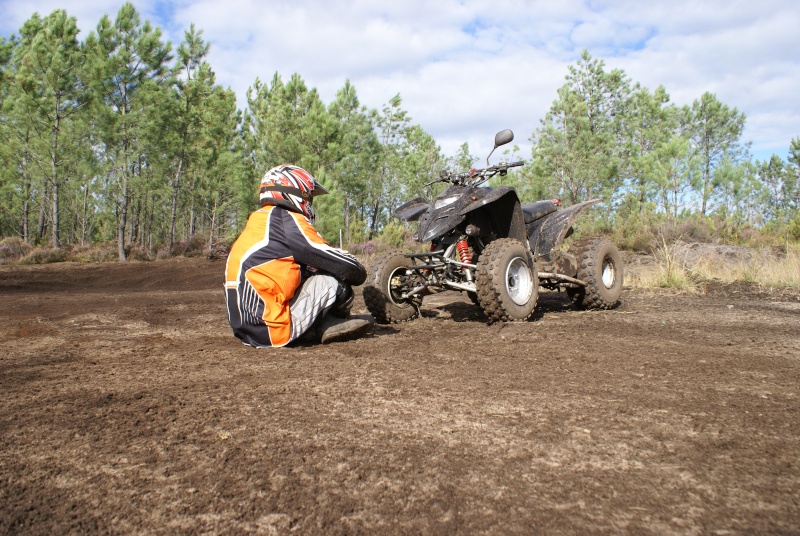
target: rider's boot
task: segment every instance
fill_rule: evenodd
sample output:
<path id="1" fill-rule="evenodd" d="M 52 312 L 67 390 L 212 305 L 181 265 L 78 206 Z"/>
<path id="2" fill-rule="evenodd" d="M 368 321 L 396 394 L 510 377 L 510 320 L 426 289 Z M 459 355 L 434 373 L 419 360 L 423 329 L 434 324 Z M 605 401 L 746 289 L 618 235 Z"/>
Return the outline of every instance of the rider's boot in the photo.
<path id="1" fill-rule="evenodd" d="M 341 318 L 330 314 L 325 316 L 319 326 L 320 340 L 321 344 L 351 340 L 361 337 L 370 331 L 374 325 L 374 319 L 368 315 L 349 316 L 348 318 Z"/>
<path id="2" fill-rule="evenodd" d="M 363 315 L 349 316 L 345 318 L 340 317 L 333 314 L 327 314 L 322 318 L 317 320 L 308 331 L 301 336 L 297 341 L 301 343 L 321 343 L 325 344 L 354 339 L 364 335 L 371 330 L 374 324 L 374 319 L 368 315 Z"/>

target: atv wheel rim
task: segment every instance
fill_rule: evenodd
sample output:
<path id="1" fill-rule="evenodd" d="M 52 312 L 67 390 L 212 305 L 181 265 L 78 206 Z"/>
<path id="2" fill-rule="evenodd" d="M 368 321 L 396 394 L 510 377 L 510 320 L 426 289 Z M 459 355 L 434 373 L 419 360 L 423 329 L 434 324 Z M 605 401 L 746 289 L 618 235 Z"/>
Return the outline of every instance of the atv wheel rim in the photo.
<path id="1" fill-rule="evenodd" d="M 602 273 L 601 278 L 603 283 L 606 288 L 612 288 L 615 284 L 616 279 L 615 268 L 614 263 L 609 259 L 604 259 L 602 269 Z"/>
<path id="2" fill-rule="evenodd" d="M 388 279 L 388 285 L 386 294 L 395 305 L 402 305 L 403 303 L 402 293 L 403 281 L 403 276 L 407 275 L 405 266 L 394 270 Z"/>
<path id="3" fill-rule="evenodd" d="M 521 257 L 516 257 L 508 265 L 505 279 L 507 292 L 511 300 L 517 305 L 521 306 L 527 304 L 532 294 L 533 288 L 533 281 L 530 269 L 525 261 Z"/>

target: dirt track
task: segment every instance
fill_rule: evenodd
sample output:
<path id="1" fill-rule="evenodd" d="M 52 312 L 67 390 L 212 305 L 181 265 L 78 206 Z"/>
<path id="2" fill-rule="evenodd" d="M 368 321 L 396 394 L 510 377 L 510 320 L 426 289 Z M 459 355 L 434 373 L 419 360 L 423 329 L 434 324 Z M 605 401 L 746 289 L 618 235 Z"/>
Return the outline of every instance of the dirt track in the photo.
<path id="1" fill-rule="evenodd" d="M 49 534 L 77 533 L 446 534 L 614 533 L 701 534 L 800 533 L 800 293 L 769 291 L 746 285 L 711 287 L 704 296 L 624 292 L 620 309 L 585 314 L 571 309 L 562 295 L 543 294 L 532 322 L 488 325 L 464 295 L 448 293 L 426 298 L 422 320 L 378 328 L 370 338 L 332 345 L 263 350 L 245 348 L 231 336 L 225 317 L 221 261 L 180 259 L 150 263 L 0 267 L 0 533 Z"/>

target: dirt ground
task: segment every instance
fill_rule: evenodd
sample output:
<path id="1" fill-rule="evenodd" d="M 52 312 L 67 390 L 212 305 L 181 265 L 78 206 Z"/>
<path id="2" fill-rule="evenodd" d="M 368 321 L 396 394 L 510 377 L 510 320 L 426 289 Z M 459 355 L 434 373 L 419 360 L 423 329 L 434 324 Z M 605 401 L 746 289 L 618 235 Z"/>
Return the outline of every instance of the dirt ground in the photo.
<path id="1" fill-rule="evenodd" d="M 426 534 L 634 533 L 639 534 L 800 534 L 800 293 L 743 285 L 712 285 L 701 295 L 625 290 L 621 307 L 607 312 L 576 312 L 563 295 L 544 292 L 531 322 L 489 325 L 464 294 L 446 293 L 426 298 L 421 320 L 378 328 L 365 339 L 329 345 L 260 350 L 245 347 L 232 337 L 226 320 L 222 285 L 224 261 L 178 259 L 148 263 L 0 267 L 0 533 L 41 534 L 91 533 Z M 359 295 L 355 312 L 366 312 Z"/>

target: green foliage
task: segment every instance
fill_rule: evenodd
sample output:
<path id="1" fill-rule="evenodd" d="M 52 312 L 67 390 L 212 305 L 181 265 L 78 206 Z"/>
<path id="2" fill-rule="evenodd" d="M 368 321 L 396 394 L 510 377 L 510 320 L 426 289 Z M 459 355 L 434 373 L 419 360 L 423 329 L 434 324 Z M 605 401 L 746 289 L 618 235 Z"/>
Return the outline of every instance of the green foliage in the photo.
<path id="1" fill-rule="evenodd" d="M 338 92 L 334 101 L 329 105 L 328 110 L 336 123 L 336 134 L 328 146 L 327 153 L 328 170 L 322 181 L 333 195 L 322 198 L 324 203 L 335 204 L 331 197 L 336 197 L 337 212 L 335 216 L 329 211 L 319 218 L 326 226 L 328 218 L 335 218 L 335 237 L 338 241 L 338 231 L 342 231 L 343 243 L 351 243 L 363 224 L 362 207 L 360 201 L 364 199 L 372 181 L 377 174 L 381 148 L 368 110 L 360 105 L 355 89 L 348 79 Z M 328 185 L 335 184 L 336 194 Z"/>
<path id="2" fill-rule="evenodd" d="M 762 227 L 784 228 L 798 211 L 798 172 L 800 160 L 800 139 L 793 140 L 787 164 L 777 156 L 764 163 L 749 160 L 749 144 L 740 141 L 746 119 L 743 113 L 720 102 L 713 94 L 705 93 L 690 106 L 679 108 L 671 104 L 666 90 L 661 86 L 653 92 L 629 82 L 622 72 L 605 70 L 604 65 L 584 51 L 579 61 L 569 69 L 567 80 L 540 127 L 533 134 L 533 162 L 509 182 L 523 192 L 527 188 L 536 198 L 561 197 L 569 204 L 601 196 L 605 210 L 593 225 L 623 231 L 615 233 L 622 243 L 638 249 L 644 241 L 640 236 L 649 232 L 653 215 L 693 224 L 695 216 L 705 221 L 711 237 L 721 240 L 744 240 L 742 231 Z M 780 235 L 782 231 L 772 231 L 768 234 Z"/>
<path id="3" fill-rule="evenodd" d="M 7 120 L 6 130 L 8 143 L 5 159 L 17 173 L 9 178 L 22 185 L 21 197 L 13 200 L 22 205 L 17 216 L 24 219 L 22 231 L 25 239 L 29 239 L 28 224 L 31 198 L 39 197 L 39 225 L 36 235 L 37 242 L 44 238 L 46 223 L 50 226 L 52 247 L 57 248 L 61 245 L 61 204 L 68 174 L 74 168 L 86 149 L 82 143 L 79 116 L 82 106 L 86 104 L 85 85 L 81 77 L 83 58 L 77 38 L 78 31 L 75 19 L 62 10 L 56 10 L 42 20 L 36 13 L 22 26 L 20 39 L 8 60 L 10 65 L 7 98 L 4 102 L 3 113 Z"/>
<path id="4" fill-rule="evenodd" d="M 709 204 L 715 191 L 714 170 L 725 160 L 737 162 L 747 153 L 748 145 L 742 145 L 739 141 L 745 125 L 746 117 L 735 108 L 732 109 L 720 102 L 713 94 L 706 92 L 689 107 L 684 108 L 684 120 L 688 126 L 688 132 L 692 141 L 693 156 L 697 161 L 699 169 L 699 177 L 693 182 L 701 201 L 701 215 L 707 214 Z"/>
<path id="5" fill-rule="evenodd" d="M 796 242 L 800 242 L 800 211 L 795 216 L 789 223 L 787 226 L 787 234 L 789 239 Z"/>
<path id="6" fill-rule="evenodd" d="M 0 240 L 0 262 L 8 262 L 17 260 L 27 255 L 31 251 L 32 247 L 18 237 L 10 237 Z"/>
<path id="7" fill-rule="evenodd" d="M 256 79 L 248 94 L 245 110 L 238 110 L 234 92 L 217 84 L 202 31 L 191 24 L 176 48 L 164 40 L 161 30 L 142 20 L 131 2 L 123 4 L 113 20 L 106 15 L 81 43 L 75 19 L 59 9 L 44 18 L 34 13 L 11 40 L 0 39 L 0 237 L 14 237 L 20 247 L 11 255 L 11 242 L 0 244 L 0 253 L 16 260 L 32 254 L 28 261 L 142 259 L 175 254 L 213 254 L 233 241 L 256 206 L 259 178 L 274 165 L 289 163 L 305 167 L 332 193 L 315 199 L 318 228 L 326 240 L 376 256 L 384 248 L 425 249 L 425 245 L 410 242 L 413 227 L 393 219 L 392 211 L 414 197 L 434 198 L 445 186 L 435 180 L 442 168 L 462 171 L 483 165 L 464 142 L 454 155 L 444 155 L 433 137 L 411 119 L 398 93 L 377 110 L 363 107 L 351 82 L 347 80 L 329 104 L 295 72 L 286 80 L 276 72 L 268 85 Z M 643 251 L 654 248 L 653 237 L 738 241 L 746 243 L 800 241 L 800 138 L 792 139 L 786 160 L 776 155 L 764 162 L 750 161 L 747 144 L 741 141 L 746 116 L 706 92 L 690 106 L 676 108 L 663 86 L 650 92 L 584 51 L 569 71 L 548 112 L 532 136 L 533 149 L 526 166 L 492 179 L 490 186 L 514 186 L 523 202 L 559 197 L 568 205 L 597 197 L 604 201 L 582 217 L 577 234 L 606 233 L 624 247 Z M 503 161 L 521 160 L 517 146 L 501 150 Z"/>
<path id="8" fill-rule="evenodd" d="M 66 260 L 66 256 L 63 249 L 50 247 L 52 248 L 37 248 L 33 249 L 26 256 L 19 260 L 19 264 L 44 264 L 62 262 Z"/>
<path id="9" fill-rule="evenodd" d="M 411 242 L 411 232 L 407 227 L 397 220 L 393 220 L 383 228 L 380 237 L 381 242 L 390 246 L 400 248 Z"/>
<path id="10" fill-rule="evenodd" d="M 606 72 L 602 61 L 593 59 L 585 50 L 575 66 L 570 66 L 566 84 L 558 90 L 558 96 L 534 136 L 534 156 L 538 161 L 534 169 L 541 183 L 555 179 L 559 194 L 569 204 L 597 197 L 611 200 L 620 180 L 619 121 L 624 111 L 625 100 L 631 92 L 630 83 L 622 71 L 616 70 Z"/>

